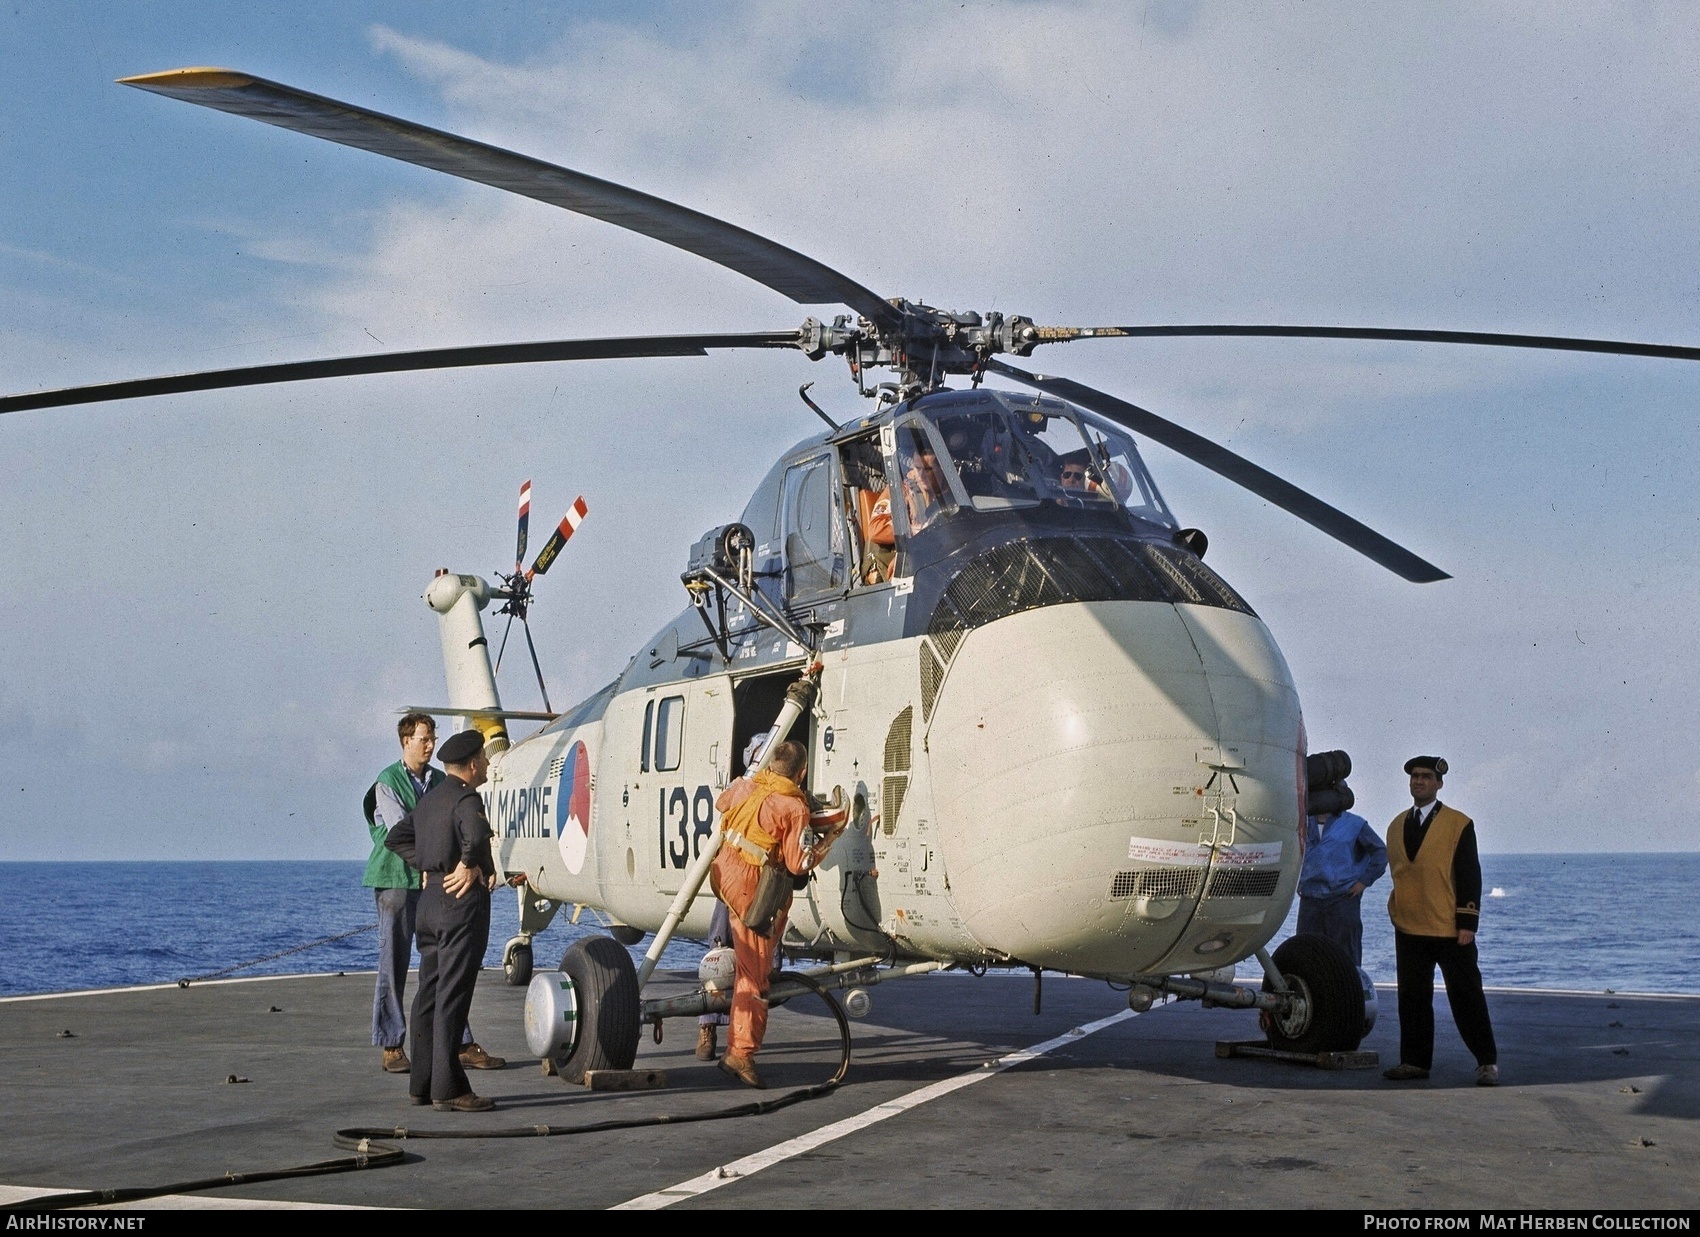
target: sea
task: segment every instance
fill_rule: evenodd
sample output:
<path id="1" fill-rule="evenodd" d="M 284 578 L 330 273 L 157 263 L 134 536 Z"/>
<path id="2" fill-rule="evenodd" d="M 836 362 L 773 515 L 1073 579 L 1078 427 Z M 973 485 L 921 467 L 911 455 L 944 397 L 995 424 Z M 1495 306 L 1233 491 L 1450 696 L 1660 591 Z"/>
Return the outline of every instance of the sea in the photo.
<path id="1" fill-rule="evenodd" d="M 0 863 L 0 996 L 174 982 L 186 978 L 373 970 L 376 950 L 372 891 L 360 887 L 363 862 L 178 862 Z M 1644 854 L 1483 855 L 1484 899 L 1479 942 L 1482 972 L 1488 986 L 1627 992 L 1700 993 L 1700 853 Z M 1379 982 L 1394 979 L 1392 932 L 1385 915 L 1385 878 L 1364 895 L 1364 967 Z M 602 923 L 588 907 L 574 926 L 568 907 L 535 942 L 536 967 L 552 967 L 573 939 L 602 929 Z M 488 965 L 499 968 L 503 943 L 517 932 L 517 896 L 507 889 L 495 893 Z M 663 967 L 694 968 L 703 951 L 697 942 L 676 940 L 662 957 Z M 1293 934 L 1297 903 L 1275 942 Z M 631 951 L 640 958 L 648 939 Z"/>

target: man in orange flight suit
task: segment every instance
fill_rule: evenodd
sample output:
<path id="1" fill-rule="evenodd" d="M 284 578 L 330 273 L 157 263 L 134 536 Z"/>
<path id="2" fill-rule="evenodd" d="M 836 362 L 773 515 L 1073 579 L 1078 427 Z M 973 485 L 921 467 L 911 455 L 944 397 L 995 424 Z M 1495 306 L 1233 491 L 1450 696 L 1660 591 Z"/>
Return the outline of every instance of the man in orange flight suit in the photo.
<path id="1" fill-rule="evenodd" d="M 806 776 L 806 751 L 800 743 L 788 741 L 778 744 L 766 769 L 732 783 L 715 801 L 727 835 L 711 869 L 713 888 L 730 910 L 736 973 L 727 1051 L 718 1066 L 751 1087 L 765 1087 L 751 1060 L 762 1044 L 768 1016 L 766 998 L 776 949 L 785 929 L 791 897 L 787 889 L 776 916 L 765 932 L 754 932 L 746 923 L 764 866 L 778 864 L 787 876 L 804 876 L 821 861 L 839 833 L 830 829 L 811 846 L 805 845 L 805 832 L 810 824 L 810 806 L 801 785 Z"/>

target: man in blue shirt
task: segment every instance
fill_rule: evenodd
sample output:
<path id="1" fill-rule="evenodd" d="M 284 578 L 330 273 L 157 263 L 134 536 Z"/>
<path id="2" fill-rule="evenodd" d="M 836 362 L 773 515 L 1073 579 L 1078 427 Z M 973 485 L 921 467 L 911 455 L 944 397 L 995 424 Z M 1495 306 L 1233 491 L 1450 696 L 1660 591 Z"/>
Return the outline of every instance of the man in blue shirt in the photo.
<path id="1" fill-rule="evenodd" d="M 1387 850 L 1381 838 L 1365 819 L 1349 811 L 1306 817 L 1304 858 L 1298 889 L 1300 899 L 1297 932 L 1322 934 L 1337 942 L 1360 968 L 1362 963 L 1361 898 L 1365 890 L 1387 871 Z"/>

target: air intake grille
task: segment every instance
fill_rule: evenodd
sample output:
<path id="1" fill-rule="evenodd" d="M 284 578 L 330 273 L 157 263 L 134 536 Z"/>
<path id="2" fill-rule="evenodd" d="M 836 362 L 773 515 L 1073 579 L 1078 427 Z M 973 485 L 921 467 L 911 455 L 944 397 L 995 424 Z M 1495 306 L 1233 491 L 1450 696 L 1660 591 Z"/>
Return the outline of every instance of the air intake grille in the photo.
<path id="1" fill-rule="evenodd" d="M 912 728 L 913 706 L 906 706 L 895 718 L 889 730 L 884 749 L 884 769 L 886 773 L 906 772 L 912 768 Z"/>
<path id="2" fill-rule="evenodd" d="M 950 654 L 964 632 L 1009 615 L 1050 605 L 1088 601 L 1139 600 L 1206 605 L 1254 615 L 1254 611 L 1222 579 L 1194 555 L 1165 543 L 1140 540 L 1079 536 L 1042 538 L 1009 542 L 982 553 L 962 567 L 946 589 L 931 618 L 927 632 Z"/>
<path id="3" fill-rule="evenodd" d="M 961 628 L 952 628 L 935 634 L 934 640 L 940 652 L 947 663 L 952 659 L 964 633 Z"/>
<path id="4" fill-rule="evenodd" d="M 901 776 L 887 777 L 883 780 L 882 802 L 882 831 L 888 836 L 894 833 L 906 793 L 908 777 Z"/>
<path id="5" fill-rule="evenodd" d="M 929 642 L 922 641 L 919 657 L 923 715 L 924 720 L 930 718 L 943 675 L 943 667 L 933 652 Z"/>
<path id="6" fill-rule="evenodd" d="M 1279 880 L 1279 870 L 1229 870 L 1217 870 L 1212 876 L 1205 897 L 1210 898 L 1268 898 L 1274 894 Z"/>
<path id="7" fill-rule="evenodd" d="M 907 772 L 912 768 L 912 734 L 913 706 L 906 706 L 895 718 L 888 731 L 884 749 L 884 777 L 882 785 L 881 828 L 886 835 L 894 834 L 906 793 L 908 780 Z"/>
<path id="8" fill-rule="evenodd" d="M 1113 901 L 1137 897 L 1163 899 L 1189 899 L 1196 896 L 1201 880 L 1201 870 L 1194 868 L 1171 867 L 1156 869 L 1117 872 L 1113 879 L 1110 897 Z"/>

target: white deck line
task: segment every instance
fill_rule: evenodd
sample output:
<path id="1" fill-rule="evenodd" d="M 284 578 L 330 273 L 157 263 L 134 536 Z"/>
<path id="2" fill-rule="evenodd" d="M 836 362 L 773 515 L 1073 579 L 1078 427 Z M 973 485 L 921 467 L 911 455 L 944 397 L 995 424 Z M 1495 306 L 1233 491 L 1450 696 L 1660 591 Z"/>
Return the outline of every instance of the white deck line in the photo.
<path id="1" fill-rule="evenodd" d="M 946 1095 L 985 1080 L 1015 1066 L 1037 1059 L 1056 1049 L 1137 1016 L 1133 1010 L 1122 1010 L 1108 1017 L 1080 1026 L 1052 1039 L 990 1061 L 975 1070 L 916 1089 L 857 1114 L 764 1149 L 666 1189 L 637 1197 L 610 1209 L 656 1210 L 703 1194 Z"/>
<path id="2" fill-rule="evenodd" d="M 0 1003 L 13 1003 L 132 992 L 144 992 L 174 989 L 181 986 L 175 981 L 165 983 L 125 986 L 0 997 Z M 376 970 L 345 970 L 336 972 L 319 972 L 293 973 L 195 981 L 188 986 L 195 988 L 285 980 L 367 975 L 376 975 Z"/>

